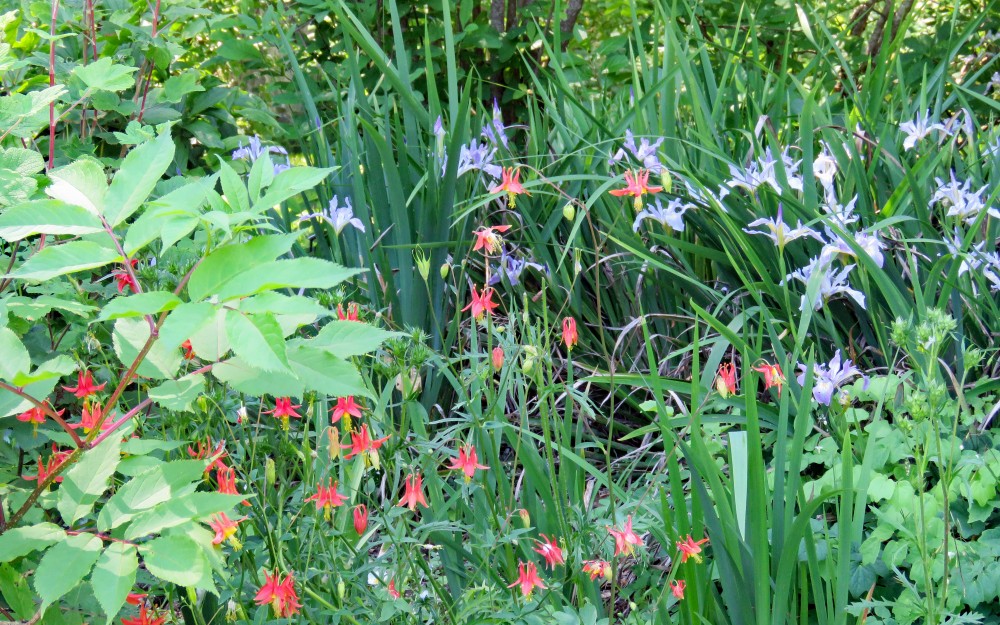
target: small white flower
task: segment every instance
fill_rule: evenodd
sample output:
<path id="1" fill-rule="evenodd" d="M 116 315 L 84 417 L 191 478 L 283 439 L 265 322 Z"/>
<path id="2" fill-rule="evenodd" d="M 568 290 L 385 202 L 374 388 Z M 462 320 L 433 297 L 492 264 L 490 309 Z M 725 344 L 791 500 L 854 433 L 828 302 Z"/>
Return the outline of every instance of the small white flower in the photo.
<path id="1" fill-rule="evenodd" d="M 926 137 L 933 131 L 937 130 L 948 134 L 948 129 L 943 125 L 939 123 L 930 124 L 928 119 L 929 115 L 929 111 L 922 116 L 919 112 L 914 120 L 901 123 L 899 127 L 901 131 L 907 135 L 903 143 L 904 151 L 908 151 L 916 146 L 917 142 Z"/>
<path id="2" fill-rule="evenodd" d="M 354 216 L 353 208 L 349 197 L 346 198 L 346 205 L 341 207 L 337 196 L 334 196 L 329 203 L 328 208 L 322 212 L 306 214 L 299 218 L 299 223 L 314 218 L 320 219 L 330 224 L 339 236 L 348 225 L 352 226 L 365 233 L 365 227 L 362 221 Z"/>
<path id="3" fill-rule="evenodd" d="M 862 308 L 866 308 L 864 293 L 850 287 L 847 281 L 847 277 L 855 265 L 848 265 L 839 271 L 831 270 L 830 258 L 825 258 L 821 255 L 813 259 L 807 266 L 788 275 L 786 279 L 796 279 L 807 286 L 815 273 L 820 272 L 820 280 L 819 291 L 813 303 L 813 310 L 819 310 L 825 302 L 838 295 L 845 295 L 851 298 Z M 804 310 L 808 303 L 805 294 L 802 298 L 800 309 Z"/>
<path id="4" fill-rule="evenodd" d="M 674 199 L 670 201 L 666 207 L 663 207 L 659 198 L 657 198 L 654 205 L 647 205 L 646 208 L 638 213 L 633 226 L 633 230 L 637 232 L 643 220 L 651 219 L 658 222 L 662 225 L 677 231 L 683 231 L 685 227 L 683 216 L 686 211 L 691 208 L 695 208 L 693 204 L 683 202 L 679 199 Z"/>
<path id="5" fill-rule="evenodd" d="M 877 234 L 869 234 L 862 231 L 853 234 L 847 233 L 853 240 L 875 263 L 877 267 L 882 268 L 884 264 L 884 256 L 882 252 L 885 246 Z M 830 242 L 824 247 L 820 255 L 831 258 L 840 255 L 857 257 L 853 249 L 846 240 L 827 228 L 826 234 Z"/>
<path id="6" fill-rule="evenodd" d="M 748 224 L 749 228 L 744 228 L 744 231 L 750 234 L 761 234 L 773 240 L 780 250 L 790 241 L 803 237 L 811 237 L 817 240 L 822 240 L 818 232 L 808 227 L 803 226 L 800 219 L 795 228 L 790 228 L 783 220 L 783 206 L 779 204 L 777 217 L 772 219 L 759 219 Z M 749 230 L 756 227 L 765 226 L 770 232 Z"/>
<path id="7" fill-rule="evenodd" d="M 949 182 L 943 182 L 940 178 L 935 178 L 938 187 L 929 203 L 948 208 L 946 215 L 957 217 L 967 223 L 973 223 L 978 217 L 982 210 L 986 209 L 989 215 L 996 218 L 1000 218 L 1000 212 L 995 208 L 987 208 L 982 197 L 983 193 L 988 189 L 988 185 L 981 188 L 977 191 L 973 192 L 971 188 L 971 181 L 958 182 L 952 170 Z"/>
<path id="8" fill-rule="evenodd" d="M 731 164 L 729 167 L 732 178 L 726 183 L 731 187 L 742 187 L 752 192 L 764 184 L 769 184 L 777 193 L 782 194 L 784 190 L 777 178 L 776 165 L 778 161 L 774 158 L 770 148 L 766 148 L 764 156 L 751 163 L 745 170 L 741 170 Z M 781 153 L 781 159 L 785 175 L 789 188 L 799 191 L 803 189 L 802 177 L 797 174 L 801 161 L 794 161 L 788 154 L 787 149 Z"/>
<path id="9" fill-rule="evenodd" d="M 824 188 L 828 188 L 832 187 L 838 168 L 837 163 L 825 145 L 820 154 L 814 159 L 813 166 L 813 172 L 816 179 L 819 180 Z"/>

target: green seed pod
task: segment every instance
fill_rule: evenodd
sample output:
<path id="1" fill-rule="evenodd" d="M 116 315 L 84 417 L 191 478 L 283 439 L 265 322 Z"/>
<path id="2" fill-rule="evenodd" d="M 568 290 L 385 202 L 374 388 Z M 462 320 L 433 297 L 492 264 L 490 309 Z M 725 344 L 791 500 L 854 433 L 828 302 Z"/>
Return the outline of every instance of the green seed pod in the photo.
<path id="1" fill-rule="evenodd" d="M 670 193 L 672 189 L 672 179 L 667 169 L 663 168 L 661 171 L 661 185 L 663 188 L 663 192 Z"/>
<path id="2" fill-rule="evenodd" d="M 575 205 L 571 202 L 565 205 L 562 210 L 563 216 L 567 221 L 572 222 L 575 220 L 575 211 L 576 213 Z"/>
<path id="3" fill-rule="evenodd" d="M 337 593 L 340 600 L 343 601 L 346 593 L 346 586 L 344 582 L 341 578 L 338 578 L 337 587 Z"/>
<path id="4" fill-rule="evenodd" d="M 276 482 L 276 469 L 274 459 L 268 456 L 265 463 L 265 481 L 268 486 L 274 486 Z"/>
<path id="5" fill-rule="evenodd" d="M 447 279 L 450 269 L 450 265 L 447 263 L 443 263 L 440 268 L 440 275 L 442 279 Z"/>

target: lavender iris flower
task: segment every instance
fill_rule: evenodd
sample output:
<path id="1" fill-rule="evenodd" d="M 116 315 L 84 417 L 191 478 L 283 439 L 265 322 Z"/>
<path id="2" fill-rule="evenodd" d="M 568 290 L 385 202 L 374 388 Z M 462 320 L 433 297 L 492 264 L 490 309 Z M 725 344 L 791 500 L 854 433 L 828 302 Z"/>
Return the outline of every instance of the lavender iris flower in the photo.
<path id="1" fill-rule="evenodd" d="M 659 147 L 663 142 L 665 138 L 659 138 L 651 144 L 648 138 L 642 138 L 638 146 L 636 145 L 632 131 L 627 129 L 625 135 L 624 148 L 620 148 L 608 161 L 609 165 L 616 164 L 627 156 L 626 150 L 634 157 L 636 161 L 642 163 L 642 167 L 657 175 L 663 170 L 663 166 L 658 157 L 657 151 Z"/>
<path id="2" fill-rule="evenodd" d="M 903 143 L 904 151 L 908 151 L 916 146 L 917 142 L 926 137 L 935 130 L 948 133 L 948 129 L 943 125 L 939 123 L 929 124 L 929 111 L 922 115 L 919 112 L 912 121 L 904 122 L 899 125 L 900 131 L 907 135 Z"/>
<path id="3" fill-rule="evenodd" d="M 683 202 L 676 198 L 670 201 L 666 207 L 662 206 L 661 200 L 657 198 L 654 205 L 647 205 L 646 208 L 638 213 L 633 226 L 633 230 L 637 232 L 641 224 L 645 220 L 650 219 L 656 221 L 664 226 L 680 232 L 685 229 L 685 224 L 683 218 L 684 213 L 690 208 L 694 208 L 693 204 Z"/>
<path id="4" fill-rule="evenodd" d="M 462 146 L 460 151 L 458 167 L 456 174 L 456 179 L 469 171 L 480 170 L 498 181 L 502 175 L 502 168 L 492 162 L 498 148 L 492 148 L 486 143 L 481 144 L 474 139 L 468 146 Z M 447 163 L 446 159 L 442 166 L 442 178 L 447 170 Z"/>
<path id="5" fill-rule="evenodd" d="M 819 310 L 826 301 L 838 295 L 846 295 L 851 298 L 863 308 L 866 308 L 864 294 L 857 290 L 850 287 L 847 277 L 855 265 L 848 265 L 838 271 L 832 269 L 830 258 L 821 255 L 813 259 L 810 264 L 788 275 L 786 279 L 795 279 L 807 285 L 815 273 L 820 272 L 819 292 L 812 304 L 814 310 Z M 805 294 L 799 310 L 805 310 L 807 303 Z"/>
<path id="6" fill-rule="evenodd" d="M 930 204 L 937 204 L 948 209 L 946 215 L 958 217 L 968 224 L 975 221 L 984 208 L 991 217 L 1000 218 L 1000 212 L 995 208 L 987 208 L 982 196 L 989 186 L 983 187 L 977 191 L 972 191 L 970 179 L 963 182 L 957 181 L 953 170 L 950 175 L 950 181 L 946 183 L 939 178 L 935 178 L 938 188 L 930 200 Z"/>
<path id="7" fill-rule="evenodd" d="M 349 224 L 362 232 L 365 232 L 365 227 L 363 223 L 359 218 L 355 217 L 351 203 L 350 196 L 346 198 L 345 206 L 339 206 L 339 200 L 337 196 L 334 196 L 329 203 L 328 208 L 321 212 L 308 214 L 299 217 L 299 223 L 314 218 L 325 221 L 330 224 L 339 236 Z"/>
<path id="8" fill-rule="evenodd" d="M 506 148 L 509 148 L 509 140 L 507 136 L 507 128 L 503 125 L 502 115 L 496 99 L 494 99 L 493 105 L 492 118 L 488 124 L 483 127 L 483 135 L 494 145 L 501 145 Z"/>
<path id="9" fill-rule="evenodd" d="M 275 175 L 290 168 L 290 164 L 287 161 L 288 152 L 281 146 L 274 146 L 264 147 L 259 136 L 255 135 L 249 139 L 249 143 L 245 146 L 240 141 L 240 147 L 233 151 L 231 156 L 234 160 L 239 159 L 248 159 L 252 163 L 257 161 L 265 153 L 285 155 L 285 162 L 273 163 L 273 173 Z"/>
<path id="10" fill-rule="evenodd" d="M 748 224 L 750 228 L 765 226 L 769 232 L 751 230 L 744 227 L 744 232 L 751 234 L 761 234 L 773 240 L 780 250 L 790 241 L 803 237 L 811 237 L 818 240 L 822 240 L 818 232 L 808 227 L 803 226 L 800 219 L 795 228 L 790 228 L 783 220 L 783 206 L 779 203 L 777 218 L 770 219 L 758 219 Z"/>
<path id="11" fill-rule="evenodd" d="M 834 356 L 827 365 L 819 364 L 814 365 L 814 386 L 812 390 L 813 398 L 820 404 L 829 406 L 837 389 L 854 377 L 860 375 L 867 381 L 867 377 L 848 359 L 842 360 L 841 351 L 837 350 Z M 805 380 L 806 366 L 799 363 L 800 372 L 796 378 L 799 384 L 803 385 Z"/>
<path id="12" fill-rule="evenodd" d="M 501 256 L 497 271 L 491 277 L 489 281 L 490 286 L 500 283 L 503 278 L 506 278 L 508 283 L 512 286 L 518 285 L 520 281 L 520 277 L 524 270 L 530 267 L 547 276 L 549 275 L 549 269 L 544 265 L 533 262 L 523 258 L 517 258 L 504 249 Z"/>

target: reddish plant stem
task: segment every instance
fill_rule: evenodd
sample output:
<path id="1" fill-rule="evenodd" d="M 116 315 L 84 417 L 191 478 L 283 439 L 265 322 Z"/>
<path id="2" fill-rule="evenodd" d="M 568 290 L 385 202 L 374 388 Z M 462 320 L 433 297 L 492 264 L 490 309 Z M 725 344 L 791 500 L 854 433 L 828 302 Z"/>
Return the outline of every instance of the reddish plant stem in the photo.
<path id="1" fill-rule="evenodd" d="M 54 87 L 56 83 L 55 76 L 55 41 L 56 23 L 58 12 L 59 0 L 52 0 L 51 7 L 50 39 L 49 58 L 49 81 L 50 87 Z M 49 131 L 49 150 L 47 170 L 52 170 L 54 162 L 55 140 L 56 128 L 55 103 L 54 101 L 49 104 L 49 116 L 50 120 Z M 44 235 L 42 235 L 40 247 L 44 245 Z"/>
<path id="2" fill-rule="evenodd" d="M 95 447 L 109 437 L 112 433 L 134 417 L 137 413 L 152 403 L 151 398 L 146 398 L 117 421 L 116 421 L 106 430 L 100 433 L 95 440 L 91 443 L 91 447 Z"/>
<path id="3" fill-rule="evenodd" d="M 146 105 L 148 93 L 154 68 L 155 63 L 150 63 L 149 71 L 144 84 L 142 99 L 137 119 L 137 121 L 141 123 L 144 113 Z M 156 0 L 153 10 L 152 23 L 152 30 L 151 39 L 155 40 L 158 34 L 158 24 L 160 8 L 160 0 Z"/>
<path id="4" fill-rule="evenodd" d="M 94 536 L 104 541 L 121 543 L 122 544 L 135 546 L 138 544 L 131 541 L 120 539 L 104 534 L 97 532 L 78 531 L 72 530 L 67 530 L 65 534 L 73 536 L 84 534 Z"/>
<path id="5" fill-rule="evenodd" d="M 114 233 L 113 229 L 104 216 L 100 217 L 105 230 L 112 240 L 116 249 L 124 259 L 123 266 L 131 281 L 131 286 L 135 294 L 141 294 L 142 290 L 129 258 L 120 242 Z M 149 325 L 151 338 L 154 339 L 158 336 L 158 325 L 154 320 L 151 314 L 147 314 L 145 317 Z"/>
<path id="6" fill-rule="evenodd" d="M 52 407 L 47 402 L 42 402 L 18 388 L 1 381 L 0 382 L 0 388 L 8 391 L 20 397 L 29 401 L 38 408 L 41 408 L 46 415 L 54 420 L 72 438 L 75 445 L 79 448 L 84 446 L 84 442 L 79 438 L 73 429 L 69 427 L 68 423 L 58 415 Z"/>

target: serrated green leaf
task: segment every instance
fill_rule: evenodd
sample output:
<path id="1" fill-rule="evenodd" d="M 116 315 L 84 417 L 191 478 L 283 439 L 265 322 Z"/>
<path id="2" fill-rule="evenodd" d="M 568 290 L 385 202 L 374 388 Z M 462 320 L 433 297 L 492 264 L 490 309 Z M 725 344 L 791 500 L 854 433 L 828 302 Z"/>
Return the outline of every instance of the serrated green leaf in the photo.
<path id="1" fill-rule="evenodd" d="M 192 374 L 173 381 L 167 381 L 149 391 L 149 397 L 160 406 L 165 409 L 175 411 L 185 411 L 190 410 L 191 405 L 205 390 L 205 377 L 201 374 Z"/>
<path id="2" fill-rule="evenodd" d="M 17 241 L 36 234 L 69 235 L 81 235 L 102 232 L 104 228 L 97 217 L 86 209 L 56 200 L 37 200 L 16 205 L 0 215 L 0 237 L 9 241 Z"/>
<path id="3" fill-rule="evenodd" d="M 286 355 L 286 349 L 281 328 L 272 314 L 263 314 L 248 315 L 236 310 L 229 310 L 226 317 L 226 331 L 230 343 L 237 356 L 266 372 L 281 371 L 290 372 Z"/>
<path id="4" fill-rule="evenodd" d="M 53 198 L 85 209 L 95 215 L 99 215 L 104 203 L 104 199 L 108 186 L 103 167 L 97 162 L 85 159 L 81 159 L 63 167 L 51 171 L 47 174 L 53 183 L 44 190 L 46 194 Z"/>
<path id="5" fill-rule="evenodd" d="M 179 460 L 160 464 L 138 475 L 123 486 L 111 497 L 102 509 L 98 519 L 98 528 L 102 530 L 112 529 L 133 518 L 137 513 L 156 505 L 173 497 L 179 497 L 194 490 L 200 481 L 207 463 L 201 460 Z"/>
<path id="6" fill-rule="evenodd" d="M 95 447 L 83 453 L 81 459 L 67 470 L 58 492 L 59 498 L 57 507 L 64 520 L 71 525 L 79 519 L 90 513 L 94 505 L 108 488 L 110 479 L 114 474 L 120 460 L 121 439 L 117 436 L 111 436 Z"/>
<path id="7" fill-rule="evenodd" d="M 118 64 L 114 64 L 111 57 L 103 57 L 89 64 L 76 66 L 72 71 L 73 75 L 80 79 L 86 87 L 88 92 L 99 91 L 121 91 L 134 86 L 135 80 L 132 75 L 139 68 Z"/>
<path id="8" fill-rule="evenodd" d="M 0 148 L 0 169 L 7 169 L 23 176 L 30 176 L 41 172 L 45 166 L 45 160 L 38 151 L 17 147 L 13 147 L 8 149 Z"/>
<path id="9" fill-rule="evenodd" d="M 148 322 L 143 319 L 126 319 L 122 318 L 115 321 L 113 336 L 113 344 L 114 350 L 121 363 L 127 367 L 134 361 L 150 336 L 150 328 Z M 165 379 L 172 378 L 182 362 L 182 355 L 176 348 L 172 349 L 158 340 L 153 342 L 150 348 L 136 370 L 139 375 L 155 379 Z"/>
<path id="10" fill-rule="evenodd" d="M 316 337 L 307 342 L 311 346 L 325 349 L 342 358 L 348 358 L 369 353 L 379 348 L 388 339 L 406 336 L 402 333 L 386 331 L 366 323 L 336 320 L 329 323 L 323 327 Z"/>
<path id="11" fill-rule="evenodd" d="M 271 261 L 233 275 L 218 292 L 219 298 L 223 301 L 256 294 L 267 291 L 285 288 L 307 288 L 330 289 L 364 270 L 343 267 L 332 262 L 315 258 L 297 258 Z"/>
<path id="12" fill-rule="evenodd" d="M 123 606 L 128 595 L 135 583 L 138 561 L 136 546 L 115 542 L 110 545 L 101 555 L 95 565 L 91 576 L 91 580 L 95 597 L 106 615 L 106 624 L 110 624 Z"/>
<path id="13" fill-rule="evenodd" d="M 89 534 L 70 535 L 49 549 L 42 558 L 34 575 L 33 585 L 41 600 L 42 611 L 77 586 L 90 571 L 100 554 L 103 544 L 101 539 Z"/>
<path id="14" fill-rule="evenodd" d="M 13 171 L 5 169 L 0 169 L 0 207 L 16 206 L 21 204 L 28 200 L 34 193 L 38 186 L 37 182 L 34 178 L 22 175 Z"/>
<path id="15" fill-rule="evenodd" d="M 375 398 L 365 385 L 356 367 L 348 362 L 323 349 L 303 345 L 299 345 L 288 349 L 288 359 L 292 369 L 298 378 L 309 389 L 332 396 L 344 396 L 355 395 Z"/>
<path id="16" fill-rule="evenodd" d="M 281 172 L 276 176 L 264 195 L 253 206 L 252 211 L 256 213 L 269 209 L 295 195 L 314 187 L 325 180 L 335 169 L 331 168 L 324 169 L 309 167 L 293 167 Z"/>
<path id="17" fill-rule="evenodd" d="M 161 254 L 196 228 L 199 222 L 199 212 L 218 176 L 212 176 L 207 178 L 195 179 L 150 202 L 147 209 L 133 223 L 126 234 L 124 248 L 128 254 L 147 245 L 156 238 L 160 238 L 163 244 Z"/>
<path id="18" fill-rule="evenodd" d="M 12 382 L 20 372 L 27 373 L 30 368 L 30 357 L 27 350 L 17 335 L 7 327 L 0 327 L 0 364 L 0 379 Z"/>
<path id="19" fill-rule="evenodd" d="M 251 366 L 239 358 L 234 358 L 218 363 L 212 369 L 213 376 L 240 392 L 251 396 L 258 397 L 265 395 L 299 397 L 303 396 L 304 388 L 303 383 L 290 373 L 280 372 L 265 372 L 258 368 Z"/>
<path id="20" fill-rule="evenodd" d="M 165 291 L 154 291 L 123 297 L 118 297 L 105 305 L 97 319 L 99 321 L 121 318 L 140 317 L 174 309 L 182 303 L 180 299 L 172 293 Z"/>
<path id="21" fill-rule="evenodd" d="M 174 151 L 174 144 L 168 132 L 164 132 L 153 141 L 140 145 L 132 150 L 124 159 L 120 169 L 115 176 L 105 197 L 105 204 L 103 212 L 107 221 L 113 226 L 119 225 L 135 212 L 148 197 L 173 161 Z"/>
<path id="22" fill-rule="evenodd" d="M 178 349 L 183 342 L 190 339 L 215 318 L 217 311 L 215 307 L 207 303 L 184 303 L 169 313 L 160 330 L 158 341 L 169 349 Z"/>
<path id="23" fill-rule="evenodd" d="M 88 316 L 91 312 L 96 311 L 98 307 L 76 300 L 63 298 L 51 295 L 39 295 L 30 297 L 13 296 L 6 300 L 9 311 L 14 315 L 30 321 L 34 321 L 43 317 L 53 310 L 58 310 L 82 317 Z"/>
<path id="24" fill-rule="evenodd" d="M 250 271 L 254 268 L 272 261 L 290 250 L 298 235 L 289 235 L 269 235 L 257 237 L 246 243 L 234 243 L 213 251 L 202 261 L 192 274 L 188 284 L 188 291 L 191 302 L 197 302 L 223 291 L 226 287 L 238 274 L 234 273 L 234 269 L 241 269 L 243 273 Z"/>
<path id="25" fill-rule="evenodd" d="M 240 212 L 249 211 L 250 207 L 250 201 L 248 192 L 242 180 L 228 164 L 220 156 L 220 176 L 223 192 L 233 212 Z"/>
<path id="26" fill-rule="evenodd" d="M 211 582 L 211 571 L 208 560 L 201 547 L 191 537 L 180 535 L 172 535 L 154 539 L 141 548 L 146 568 L 155 576 L 165 581 L 188 587 L 198 587 Z"/>
<path id="27" fill-rule="evenodd" d="M 122 258 L 115 249 L 89 241 L 72 241 L 56 245 L 49 245 L 33 255 L 12 273 L 7 276 L 31 281 L 45 281 L 63 275 L 98 268 L 116 262 L 120 262 Z"/>
<path id="28" fill-rule="evenodd" d="M 207 492 L 194 492 L 162 503 L 135 516 L 125 532 L 125 540 L 133 540 L 193 521 L 207 518 L 217 513 L 230 511 L 245 499 L 245 495 L 231 495 Z"/>
<path id="29" fill-rule="evenodd" d="M 66 536 L 65 530 L 51 523 L 39 523 L 39 524 L 9 529 L 0 535 L 0 563 L 6 563 L 37 550 L 42 549 L 63 540 Z"/>
<path id="30" fill-rule="evenodd" d="M 13 611 L 15 616 L 20 619 L 26 621 L 35 613 L 34 596 L 27 584 L 27 579 L 10 565 L 5 563 L 0 566 L 0 594 Z"/>
<path id="31" fill-rule="evenodd" d="M 26 386 L 34 383 L 51 379 L 57 379 L 72 373 L 77 370 L 77 365 L 72 359 L 65 355 L 60 355 L 47 361 L 31 372 L 22 373 L 15 376 L 11 382 L 18 387 Z"/>

